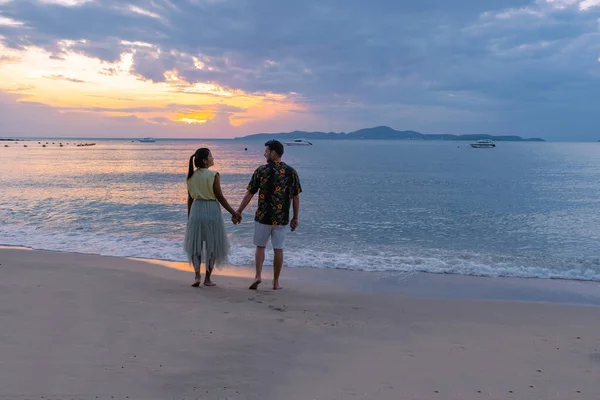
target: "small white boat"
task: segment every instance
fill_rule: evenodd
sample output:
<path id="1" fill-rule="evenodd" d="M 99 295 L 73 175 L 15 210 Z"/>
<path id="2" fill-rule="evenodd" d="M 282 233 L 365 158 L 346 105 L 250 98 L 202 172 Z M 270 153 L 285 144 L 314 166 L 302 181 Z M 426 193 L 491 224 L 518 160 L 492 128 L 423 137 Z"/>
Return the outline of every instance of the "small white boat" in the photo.
<path id="1" fill-rule="evenodd" d="M 284 142 L 286 145 L 291 146 L 312 146 L 312 143 L 308 141 L 305 139 L 295 139 L 294 141 L 290 142 Z"/>
<path id="2" fill-rule="evenodd" d="M 139 142 L 148 143 L 155 142 L 155 140 L 153 138 L 149 137 L 145 138 L 138 139 Z"/>
<path id="3" fill-rule="evenodd" d="M 491 140 L 479 140 L 475 142 L 470 144 L 472 148 L 493 148 L 496 146 L 494 142 Z"/>

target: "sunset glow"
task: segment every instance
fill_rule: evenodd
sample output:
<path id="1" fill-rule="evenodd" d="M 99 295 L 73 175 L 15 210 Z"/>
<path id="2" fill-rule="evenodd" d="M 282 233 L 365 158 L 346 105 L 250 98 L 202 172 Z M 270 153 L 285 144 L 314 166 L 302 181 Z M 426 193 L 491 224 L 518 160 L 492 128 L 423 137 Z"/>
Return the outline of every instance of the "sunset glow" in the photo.
<path id="1" fill-rule="evenodd" d="M 424 2 L 377 0 L 377 5 L 364 2 L 302 2 L 219 0 L 0 0 L 0 136 L 145 137 L 232 138 L 251 134 L 299 131 L 348 132 L 377 125 L 426 133 L 508 135 L 541 137 L 550 140 L 598 140 L 595 108 L 590 101 L 600 89 L 600 27 L 600 0 L 535 0 L 484 2 Z"/>
<path id="2" fill-rule="evenodd" d="M 57 57 L 39 48 L 30 47 L 21 52 L 2 47 L 0 63 L 0 90 L 18 95 L 18 102 L 25 104 L 39 103 L 50 107 L 60 113 L 83 113 L 118 117 L 133 116 L 151 125 L 165 125 L 169 122 L 190 125 L 204 124 L 220 114 L 226 117 L 233 128 L 249 122 L 267 119 L 275 114 L 302 108 L 285 95 L 269 93 L 255 94 L 223 87 L 211 82 L 188 82 L 180 77 L 176 69 L 164 72 L 164 82 L 152 82 L 135 75 L 131 71 L 135 49 L 130 53 L 122 53 L 118 62 L 108 63 L 67 50 Z M 61 45 L 67 48 L 77 43 L 64 40 Z M 130 43 L 135 47 L 145 47 L 145 43 Z"/>

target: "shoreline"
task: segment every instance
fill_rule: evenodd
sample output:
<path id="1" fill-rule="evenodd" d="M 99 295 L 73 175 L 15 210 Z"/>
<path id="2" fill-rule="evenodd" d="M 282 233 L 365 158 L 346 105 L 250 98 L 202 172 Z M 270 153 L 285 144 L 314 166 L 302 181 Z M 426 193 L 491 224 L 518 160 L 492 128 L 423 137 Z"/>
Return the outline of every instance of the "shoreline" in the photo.
<path id="1" fill-rule="evenodd" d="M 282 282 L 289 280 L 298 285 L 315 285 L 324 290 L 339 292 L 349 291 L 368 294 L 395 295 L 418 298 L 467 300 L 481 300 L 504 301 L 594 306 L 600 306 L 600 282 L 558 279 L 497 277 L 474 276 L 455 274 L 440 274 L 425 272 L 391 272 L 359 271 L 344 269 L 310 268 L 304 267 L 288 268 L 284 267 L 281 277 Z M 220 268 L 214 276 L 218 277 L 221 273 L 227 276 L 245 277 L 251 282 L 254 275 L 254 266 L 234 266 L 228 265 Z M 178 262 L 138 258 L 129 258 L 182 271 L 193 272 L 186 262 Z M 263 267 L 263 283 L 269 283 L 272 276 L 272 266 L 265 263 Z"/>
<path id="2" fill-rule="evenodd" d="M 324 290 L 361 292 L 371 294 L 392 294 L 419 298 L 508 301 L 596 306 L 600 306 L 600 282 L 595 281 L 543 278 L 492 277 L 456 274 L 445 274 L 425 272 L 361 271 L 337 268 L 299 267 L 289 267 L 283 266 L 282 281 L 290 280 L 299 285 L 316 285 Z M 136 261 L 182 272 L 194 273 L 192 267 L 186 262 L 134 257 L 109 256 L 91 253 L 69 252 L 50 250 L 41 250 L 23 246 L 0 245 L 0 249 L 55 253 L 66 255 L 86 255 Z M 217 268 L 214 276 L 244 277 L 251 281 L 254 275 L 254 266 L 223 265 Z M 263 286 L 267 286 L 272 278 L 272 267 L 266 262 L 263 268 Z M 202 275 L 205 267 L 203 263 Z"/>
<path id="3" fill-rule="evenodd" d="M 286 253 L 285 267 L 294 268 L 316 268 L 371 272 L 394 273 L 408 273 L 419 272 L 435 274 L 498 278 L 537 279 L 565 281 L 600 282 L 600 276 L 597 257 L 583 257 L 579 259 L 568 257 L 546 264 L 543 260 L 530 257 L 523 258 L 517 254 L 509 255 L 461 250 L 450 252 L 443 250 L 437 251 L 417 248 L 407 251 L 401 249 L 387 248 L 374 255 L 363 249 L 351 254 L 336 251 L 330 247 L 310 250 L 310 244 L 291 248 Z M 141 236 L 101 234 L 84 234 L 86 239 L 73 238 L 66 232 L 57 233 L 54 237 L 51 232 L 38 232 L 29 228 L 17 229 L 18 233 L 12 238 L 10 230 L 0 245 L 15 246 L 27 246 L 37 250 L 68 252 L 80 252 L 121 257 L 138 257 L 171 261 L 187 261 L 179 241 L 160 237 L 149 238 L 148 242 Z M 237 266 L 248 266 L 254 262 L 254 249 L 250 240 L 238 241 L 233 240 L 230 254 L 230 264 Z M 249 227 L 245 226 L 239 230 L 247 236 Z M 231 234 L 237 234 L 237 228 L 230 227 Z M 94 240 L 91 246 L 86 245 L 85 240 Z M 272 253 L 269 249 L 267 260 L 272 259 Z M 146 250 L 140 250 L 147 245 L 151 246 Z"/>

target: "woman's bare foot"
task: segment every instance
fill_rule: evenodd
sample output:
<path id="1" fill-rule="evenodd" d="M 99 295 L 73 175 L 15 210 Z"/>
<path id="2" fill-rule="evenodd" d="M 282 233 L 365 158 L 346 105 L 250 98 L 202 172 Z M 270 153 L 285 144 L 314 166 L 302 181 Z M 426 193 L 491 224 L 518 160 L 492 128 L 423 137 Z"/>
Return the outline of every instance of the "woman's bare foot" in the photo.
<path id="1" fill-rule="evenodd" d="M 273 290 L 279 290 L 283 289 L 279 284 L 278 282 L 273 281 Z"/>
<path id="2" fill-rule="evenodd" d="M 260 278 L 256 278 L 254 282 L 250 285 L 249 289 L 252 290 L 257 290 L 258 287 L 261 282 L 261 280 Z"/>
<path id="3" fill-rule="evenodd" d="M 213 271 L 214 265 L 214 260 L 210 258 L 207 268 L 203 285 L 208 287 L 217 286 L 211 280 L 211 276 Z"/>
<path id="4" fill-rule="evenodd" d="M 199 287 L 200 285 L 201 279 L 201 275 L 198 273 L 196 273 L 195 276 L 195 282 L 190 286 L 195 287 Z"/>

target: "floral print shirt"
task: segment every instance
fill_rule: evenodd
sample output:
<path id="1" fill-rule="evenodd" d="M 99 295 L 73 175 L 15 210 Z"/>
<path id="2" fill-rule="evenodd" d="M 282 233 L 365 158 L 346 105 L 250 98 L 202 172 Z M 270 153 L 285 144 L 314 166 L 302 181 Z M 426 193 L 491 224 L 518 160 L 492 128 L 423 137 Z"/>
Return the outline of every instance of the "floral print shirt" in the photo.
<path id="1" fill-rule="evenodd" d="M 268 225 L 287 225 L 289 222 L 289 213 L 292 198 L 298 195 L 302 192 L 299 177 L 295 169 L 288 165 L 282 162 L 276 163 L 269 163 L 256 169 L 246 189 L 253 194 L 259 193 L 258 205 L 255 217 L 255 221 Z"/>

